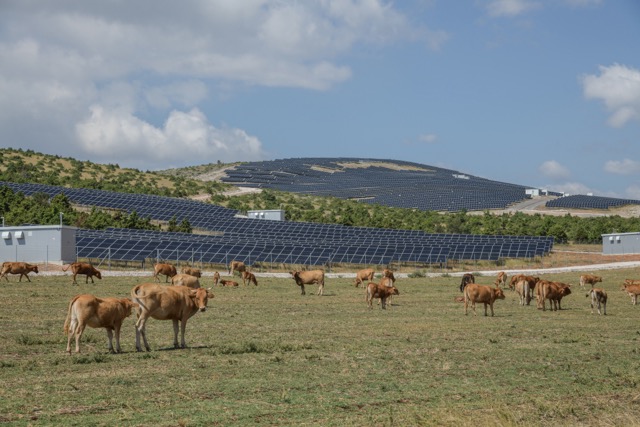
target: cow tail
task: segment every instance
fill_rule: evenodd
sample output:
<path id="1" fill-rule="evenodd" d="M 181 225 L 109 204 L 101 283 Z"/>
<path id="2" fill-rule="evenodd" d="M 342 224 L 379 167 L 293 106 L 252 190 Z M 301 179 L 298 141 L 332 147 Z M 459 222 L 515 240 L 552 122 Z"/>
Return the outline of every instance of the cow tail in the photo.
<path id="1" fill-rule="evenodd" d="M 66 337 L 69 333 L 69 329 L 71 321 L 72 311 L 73 304 L 74 304 L 78 297 L 79 296 L 76 296 L 70 301 L 68 309 L 67 317 L 66 317 L 63 330 Z"/>
<path id="2" fill-rule="evenodd" d="M 71 267 L 71 264 L 66 267 L 66 269 L 63 265 L 62 271 L 65 272 Z"/>
<path id="3" fill-rule="evenodd" d="M 530 304 L 530 286 L 528 281 L 525 281 L 524 288 L 523 293 L 524 291 L 525 296 L 524 300 L 527 306 L 528 305 Z"/>

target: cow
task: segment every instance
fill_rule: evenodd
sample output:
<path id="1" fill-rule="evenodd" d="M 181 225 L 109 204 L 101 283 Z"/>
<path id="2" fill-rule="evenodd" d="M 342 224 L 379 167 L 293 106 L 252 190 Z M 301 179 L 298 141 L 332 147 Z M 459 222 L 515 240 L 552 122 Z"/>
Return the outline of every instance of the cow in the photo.
<path id="1" fill-rule="evenodd" d="M 622 290 L 626 292 L 629 296 L 631 299 L 633 305 L 637 305 L 637 297 L 640 293 L 640 285 L 636 284 L 629 284 L 625 283 L 623 286 Z"/>
<path id="2" fill-rule="evenodd" d="M 370 268 L 366 269 L 364 269 L 357 272 L 356 275 L 354 286 L 358 288 L 361 283 L 364 287 L 365 280 L 369 282 L 373 280 L 375 274 L 375 270 Z"/>
<path id="3" fill-rule="evenodd" d="M 38 273 L 38 266 L 24 262 L 5 262 L 2 264 L 2 268 L 0 272 L 0 280 L 3 276 L 7 282 L 8 281 L 7 274 L 20 274 L 19 283 L 24 275 L 30 283 L 29 273 L 32 272 Z"/>
<path id="4" fill-rule="evenodd" d="M 507 284 L 507 274 L 503 271 L 501 271 L 497 273 L 496 286 L 500 286 L 505 287 Z"/>
<path id="5" fill-rule="evenodd" d="M 591 297 L 591 314 L 594 314 L 594 306 L 598 305 L 597 306 L 597 310 L 599 315 L 601 314 L 601 305 L 603 309 L 604 315 L 606 315 L 607 294 L 605 290 L 601 288 L 592 288 L 586 295 L 586 297 Z"/>
<path id="6" fill-rule="evenodd" d="M 94 276 L 101 280 L 102 279 L 101 272 L 88 263 L 78 262 L 74 262 L 65 268 L 63 267 L 63 271 L 71 270 L 73 276 L 73 280 L 72 284 L 78 284 L 76 280 L 77 275 L 80 274 L 85 275 L 86 277 L 85 283 L 88 284 L 89 277 L 92 281 L 92 284 L 94 284 L 93 276 Z"/>
<path id="7" fill-rule="evenodd" d="M 515 286 L 518 281 L 525 275 L 521 274 L 518 274 L 512 276 L 509 283 L 509 287 L 511 290 L 515 290 Z"/>
<path id="8" fill-rule="evenodd" d="M 179 286 L 184 286 L 196 289 L 201 287 L 199 281 L 198 277 L 192 276 L 194 275 L 180 273 L 172 277 L 171 281 L 172 285 Z"/>
<path id="9" fill-rule="evenodd" d="M 242 274 L 243 285 L 247 286 L 247 283 L 252 283 L 256 286 L 258 286 L 258 283 L 256 278 L 254 274 L 248 271 L 243 271 Z"/>
<path id="10" fill-rule="evenodd" d="M 588 274 L 584 274 L 580 276 L 580 285 L 582 289 L 584 289 L 586 284 L 590 284 L 592 288 L 593 287 L 595 283 L 602 282 L 602 277 L 600 276 L 592 275 Z"/>
<path id="11" fill-rule="evenodd" d="M 518 276 L 519 280 L 515 283 L 515 290 L 518 294 L 520 298 L 520 305 L 530 305 L 530 302 L 533 296 L 533 291 L 540 279 L 537 277 L 520 275 Z"/>
<path id="12" fill-rule="evenodd" d="M 301 295 L 306 295 L 304 284 L 319 284 L 317 295 L 323 295 L 324 285 L 324 270 L 311 270 L 309 271 L 290 271 L 290 274 L 295 281 L 297 285 L 301 287 Z"/>
<path id="13" fill-rule="evenodd" d="M 126 318 L 132 314 L 132 309 L 139 306 L 127 298 L 99 298 L 89 294 L 82 294 L 72 298 L 69 304 L 68 313 L 64 325 L 64 331 L 68 338 L 66 352 L 71 354 L 71 341 L 74 335 L 76 343 L 75 352 L 80 354 L 80 349 L 79 342 L 86 326 L 94 328 L 106 328 L 109 344 L 109 352 L 114 353 L 121 353 L 120 338 L 120 332 L 122 323 Z M 113 336 L 115 332 L 116 347 L 114 351 L 113 342 Z"/>
<path id="14" fill-rule="evenodd" d="M 228 274 L 232 276 L 234 275 L 234 271 L 241 273 L 245 271 L 246 271 L 246 266 L 244 262 L 235 260 L 230 263 L 229 262 L 228 270 Z"/>
<path id="15" fill-rule="evenodd" d="M 221 286 L 234 287 L 238 287 L 239 285 L 239 283 L 235 281 L 230 280 L 220 279 L 219 283 L 220 281 Z"/>
<path id="16" fill-rule="evenodd" d="M 550 300 L 550 310 L 554 311 L 561 310 L 561 301 L 564 296 L 571 294 L 570 285 L 558 282 L 552 282 L 545 280 L 540 280 L 536 287 L 537 305 L 540 310 L 541 307 L 543 311 L 546 311 L 546 300 Z"/>
<path id="17" fill-rule="evenodd" d="M 475 315 L 477 315 L 476 310 L 476 303 L 480 302 L 484 304 L 484 315 L 487 316 L 487 306 L 489 306 L 491 310 L 491 316 L 494 317 L 494 311 L 493 306 L 495 301 L 499 299 L 506 299 L 503 290 L 499 287 L 493 287 L 486 285 L 482 285 L 474 283 L 469 283 L 464 288 L 464 303 L 465 315 L 467 315 L 469 302 Z"/>
<path id="18" fill-rule="evenodd" d="M 220 275 L 218 271 L 215 271 L 213 275 L 213 284 L 217 286 L 220 279 Z"/>
<path id="19" fill-rule="evenodd" d="M 625 284 L 632 285 L 640 285 L 640 280 L 634 279 L 625 279 L 624 282 Z"/>
<path id="20" fill-rule="evenodd" d="M 392 270 L 384 268 L 383 271 L 382 276 L 387 278 L 391 279 L 394 284 L 396 279 L 394 273 Z"/>
<path id="21" fill-rule="evenodd" d="M 146 323 L 149 317 L 159 320 L 172 320 L 174 332 L 174 348 L 178 348 L 178 331 L 180 326 L 181 336 L 180 348 L 185 348 L 185 333 L 187 321 L 198 312 L 205 312 L 209 299 L 215 298 L 209 289 L 201 288 L 194 289 L 183 286 L 164 286 L 154 283 L 142 283 L 131 289 L 131 300 L 139 305 L 137 311 L 138 318 L 136 324 L 136 351 L 142 351 L 140 337 L 142 336 L 146 350 L 151 351 L 147 339 L 145 329 Z"/>
<path id="22" fill-rule="evenodd" d="M 394 281 L 389 277 L 385 277 L 383 276 L 380 281 L 380 285 L 382 285 L 386 287 L 393 287 L 394 285 Z M 392 295 L 389 295 L 387 298 L 387 304 L 391 307 Z M 380 304 L 382 299 L 378 299 L 378 304 Z"/>
<path id="23" fill-rule="evenodd" d="M 387 300 L 393 295 L 399 295 L 399 291 L 394 285 L 388 286 L 371 282 L 368 283 L 366 289 L 367 291 L 366 296 L 366 300 L 370 310 L 372 307 L 372 303 L 373 299 L 380 299 L 381 303 L 381 308 L 386 309 L 387 304 Z"/>
<path id="24" fill-rule="evenodd" d="M 165 275 L 165 283 L 167 283 L 169 278 L 173 277 L 178 273 L 174 265 L 165 263 L 158 263 L 154 265 L 154 273 L 153 277 L 154 277 L 156 282 L 160 281 L 159 276 L 160 274 Z"/>
<path id="25" fill-rule="evenodd" d="M 471 283 L 475 283 L 475 279 L 474 275 L 469 273 L 465 273 L 462 277 L 460 287 L 460 292 L 464 292 L 464 289 L 467 284 Z"/>
<path id="26" fill-rule="evenodd" d="M 202 277 L 202 273 L 200 269 L 192 267 L 183 267 L 181 270 L 181 274 L 185 274 L 193 276 L 197 278 L 201 278 Z"/>

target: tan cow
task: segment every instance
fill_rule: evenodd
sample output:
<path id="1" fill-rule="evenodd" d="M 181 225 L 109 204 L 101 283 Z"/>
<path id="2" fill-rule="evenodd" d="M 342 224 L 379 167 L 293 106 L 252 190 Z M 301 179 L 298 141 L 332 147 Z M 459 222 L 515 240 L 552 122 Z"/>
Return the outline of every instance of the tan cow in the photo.
<path id="1" fill-rule="evenodd" d="M 370 268 L 366 269 L 363 269 L 357 272 L 356 274 L 354 286 L 359 287 L 360 283 L 364 285 L 365 281 L 369 282 L 373 280 L 375 274 L 375 270 Z"/>
<path id="2" fill-rule="evenodd" d="M 248 271 L 243 271 L 241 275 L 242 275 L 243 285 L 247 286 L 247 283 L 252 283 L 256 286 L 258 286 L 258 283 L 256 278 L 254 274 Z"/>
<path id="3" fill-rule="evenodd" d="M 503 271 L 501 271 L 497 273 L 496 286 L 500 286 L 505 287 L 507 284 L 507 274 Z"/>
<path id="4" fill-rule="evenodd" d="M 518 278 L 519 278 L 515 285 L 515 290 L 518 294 L 520 298 L 520 305 L 530 305 L 530 302 L 533 296 L 533 291 L 540 279 L 538 277 L 519 275 Z"/>
<path id="5" fill-rule="evenodd" d="M 167 283 L 169 278 L 173 277 L 178 273 L 174 265 L 166 263 L 157 263 L 154 267 L 154 273 L 153 277 L 154 277 L 156 282 L 160 281 L 159 276 L 160 274 L 165 275 L 165 283 Z"/>
<path id="6" fill-rule="evenodd" d="M 546 300 L 550 300 L 550 310 L 554 311 L 561 310 L 561 301 L 564 296 L 571 294 L 570 285 L 558 282 L 552 282 L 545 280 L 540 280 L 536 286 L 537 306 L 544 311 L 546 310 Z"/>
<path id="7" fill-rule="evenodd" d="M 219 283 L 220 281 L 221 286 L 234 287 L 238 287 L 239 285 L 239 283 L 235 281 L 231 280 L 220 279 Z"/>
<path id="8" fill-rule="evenodd" d="M 234 260 L 233 262 L 232 260 L 228 267 L 228 274 L 232 276 L 233 276 L 235 271 L 236 271 L 240 273 L 245 272 L 247 267 L 246 266 L 244 262 Z"/>
<path id="9" fill-rule="evenodd" d="M 509 287 L 511 290 L 515 290 L 515 286 L 518 281 L 525 276 L 522 274 L 516 274 L 518 275 L 513 275 L 510 280 Z"/>
<path id="10" fill-rule="evenodd" d="M 476 314 L 476 303 L 484 303 L 484 315 L 487 316 L 487 306 L 489 306 L 491 310 L 491 316 L 494 316 L 493 306 L 495 301 L 499 299 L 506 299 L 502 289 L 498 287 L 493 288 L 493 287 L 486 285 L 482 285 L 474 283 L 469 283 L 464 288 L 464 300 L 465 316 L 468 312 L 468 306 L 470 302 L 475 316 Z"/>
<path id="11" fill-rule="evenodd" d="M 145 329 L 146 323 L 149 317 L 159 320 L 172 320 L 174 332 L 174 347 L 178 349 L 178 330 L 180 325 L 181 337 L 180 347 L 185 349 L 185 333 L 187 321 L 198 312 L 205 312 L 208 300 L 215 297 L 209 290 L 204 288 L 193 289 L 183 286 L 165 286 L 154 283 L 143 283 L 134 287 L 131 292 L 132 300 L 139 305 L 137 312 L 138 318 L 136 325 L 136 351 L 142 351 L 140 337 L 142 336 L 146 350 L 151 351 L 147 339 Z"/>
<path id="12" fill-rule="evenodd" d="M 391 279 L 394 284 L 396 279 L 394 273 L 392 270 L 384 268 L 383 271 L 382 276 L 385 277 L 389 278 Z"/>
<path id="13" fill-rule="evenodd" d="M 586 295 L 586 297 L 591 297 L 591 314 L 595 313 L 594 312 L 594 306 L 598 305 L 597 306 L 597 310 L 599 315 L 601 314 L 601 305 L 603 308 L 604 315 L 606 315 L 607 294 L 605 290 L 601 288 L 592 288 Z"/>
<path id="14" fill-rule="evenodd" d="M 588 274 L 584 274 L 580 276 L 580 285 L 582 289 L 584 289 L 586 284 L 590 284 L 592 288 L 596 284 L 594 283 L 602 282 L 602 278 L 603 277 L 594 275 Z"/>
<path id="15" fill-rule="evenodd" d="M 220 279 L 220 275 L 218 271 L 215 271 L 213 275 L 213 284 L 217 286 Z"/>
<path id="16" fill-rule="evenodd" d="M 297 285 L 301 287 L 301 295 L 306 295 L 304 284 L 319 284 L 317 295 L 323 295 L 324 285 L 324 270 L 311 270 L 309 271 L 290 271 L 290 273 Z"/>
<path id="17" fill-rule="evenodd" d="M 381 308 L 386 309 L 387 304 L 387 300 L 393 295 L 399 295 L 399 291 L 394 285 L 386 286 L 382 284 L 378 284 L 371 282 L 367 284 L 366 291 L 367 289 L 366 300 L 370 310 L 372 307 L 372 303 L 373 299 L 380 299 L 381 303 Z"/>
<path id="18" fill-rule="evenodd" d="M 464 273 L 461 279 L 460 289 L 460 292 L 464 292 L 464 289 L 467 284 L 471 283 L 475 283 L 475 278 L 473 274 L 469 273 Z"/>
<path id="19" fill-rule="evenodd" d="M 75 352 L 80 353 L 79 342 L 86 326 L 94 328 L 105 328 L 107 332 L 109 343 L 109 352 L 121 353 L 120 340 L 120 331 L 123 320 L 132 314 L 132 309 L 138 307 L 138 304 L 134 303 L 129 298 L 99 298 L 88 294 L 84 294 L 73 297 L 70 302 L 67 315 L 64 326 L 64 333 L 69 336 L 66 349 L 67 353 L 71 353 L 71 341 L 74 335 L 76 340 Z M 116 346 L 114 351 L 113 345 L 113 336 L 115 332 Z"/>
<path id="20" fill-rule="evenodd" d="M 622 290 L 626 292 L 629 296 L 631 299 L 633 305 L 637 305 L 637 298 L 639 294 L 640 296 L 640 285 L 636 284 L 627 284 L 626 282 L 623 286 Z"/>
<path id="21" fill-rule="evenodd" d="M 78 274 L 86 275 L 85 283 L 87 284 L 90 277 L 92 281 L 92 285 L 94 283 L 93 276 L 98 277 L 96 278 L 101 279 L 101 272 L 88 263 L 79 262 L 71 263 L 68 267 L 61 269 L 65 272 L 70 269 L 73 275 L 73 280 L 72 284 L 77 284 L 76 278 Z"/>
<path id="22" fill-rule="evenodd" d="M 0 274 L 0 280 L 3 276 L 7 282 L 8 281 L 7 274 L 20 274 L 19 283 L 24 275 L 30 283 L 29 273 L 32 272 L 38 273 L 38 266 L 24 262 L 4 262 L 1 269 Z"/>
<path id="23" fill-rule="evenodd" d="M 200 269 L 192 267 L 183 267 L 181 270 L 181 274 L 185 274 L 193 276 L 197 278 L 201 278 L 202 277 L 202 273 Z"/>
<path id="24" fill-rule="evenodd" d="M 184 286 L 196 289 L 201 287 L 199 281 L 198 277 L 192 276 L 194 275 L 180 273 L 172 277 L 171 281 L 172 285 L 179 286 Z"/>

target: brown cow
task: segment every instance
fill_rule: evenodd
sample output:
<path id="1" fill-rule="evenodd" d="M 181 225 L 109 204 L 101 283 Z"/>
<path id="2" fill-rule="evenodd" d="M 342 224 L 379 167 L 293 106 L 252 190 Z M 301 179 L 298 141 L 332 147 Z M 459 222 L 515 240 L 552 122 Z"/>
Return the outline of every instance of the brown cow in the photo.
<path id="1" fill-rule="evenodd" d="M 177 273 L 175 266 L 171 264 L 163 263 L 157 263 L 154 267 L 154 277 L 156 282 L 160 282 L 159 276 L 160 274 L 165 275 L 165 283 L 167 283 L 169 278 L 174 277 Z"/>
<path id="2" fill-rule="evenodd" d="M 74 335 L 76 343 L 75 352 L 80 354 L 80 349 L 79 345 L 80 339 L 86 326 L 94 328 L 106 328 L 109 342 L 109 352 L 121 353 L 120 340 L 120 331 L 123 320 L 132 314 L 132 309 L 139 306 L 127 298 L 99 298 L 88 294 L 84 294 L 73 297 L 70 302 L 67 315 L 64 326 L 64 333 L 69 336 L 66 349 L 67 353 L 71 353 L 71 341 Z M 114 351 L 113 342 L 113 337 L 115 331 L 116 346 Z"/>
<path id="3" fill-rule="evenodd" d="M 594 312 L 594 307 L 597 303 L 597 309 L 599 316 L 601 313 L 601 306 L 603 307 L 604 315 L 606 315 L 607 294 L 605 290 L 601 288 L 592 288 L 586 295 L 586 297 L 591 297 L 591 314 L 595 313 Z"/>
<path id="4" fill-rule="evenodd" d="M 232 276 L 234 275 L 234 271 L 238 271 L 240 273 L 246 271 L 246 266 L 244 262 L 234 260 L 233 262 L 232 260 L 228 267 L 228 274 Z"/>
<path id="5" fill-rule="evenodd" d="M 484 315 L 487 316 L 487 306 L 489 306 L 491 310 L 491 316 L 494 316 L 493 304 L 498 299 L 506 299 L 502 289 L 498 287 L 494 288 L 487 285 L 482 285 L 474 283 L 469 283 L 464 288 L 464 301 L 465 315 L 467 315 L 469 302 L 475 315 L 477 315 L 476 310 L 476 303 L 480 302 L 484 304 Z"/>
<path id="6" fill-rule="evenodd" d="M 640 285 L 636 284 L 629 284 L 625 283 L 623 286 L 622 290 L 626 292 L 630 297 L 633 305 L 637 305 L 637 297 L 640 293 Z"/>
<path id="7" fill-rule="evenodd" d="M 372 303 L 373 299 L 380 299 L 381 303 L 381 308 L 386 309 L 388 297 L 390 299 L 392 295 L 399 295 L 399 291 L 394 285 L 388 286 L 383 285 L 385 284 L 378 284 L 371 282 L 367 284 L 367 288 L 366 300 L 370 310 L 372 307 Z"/>
<path id="8" fill-rule="evenodd" d="M 220 279 L 220 275 L 219 272 L 215 271 L 213 275 L 213 279 L 214 285 L 216 285 L 217 286 Z"/>
<path id="9" fill-rule="evenodd" d="M 474 275 L 469 273 L 464 273 L 461 279 L 460 289 L 460 292 L 464 292 L 464 289 L 467 284 L 471 283 L 475 283 L 475 279 Z"/>
<path id="10" fill-rule="evenodd" d="M 247 283 L 252 283 L 256 286 L 258 286 L 258 283 L 256 278 L 254 274 L 248 271 L 243 271 L 241 275 L 243 281 L 243 285 L 247 286 Z"/>
<path id="11" fill-rule="evenodd" d="M 586 284 L 590 284 L 592 288 L 593 287 L 595 283 L 602 282 L 602 278 L 603 277 L 594 275 L 588 274 L 584 274 L 580 276 L 580 285 L 582 289 L 584 289 Z"/>
<path id="12" fill-rule="evenodd" d="M 185 274 L 181 273 L 176 275 L 172 277 L 171 281 L 172 285 L 179 286 L 184 286 L 196 289 L 201 287 L 199 281 L 198 277 L 189 274 Z"/>
<path id="13" fill-rule="evenodd" d="M 136 350 L 141 352 L 140 336 L 142 336 L 146 350 L 151 351 L 147 339 L 145 329 L 146 323 L 149 317 L 160 320 L 172 320 L 174 332 L 174 347 L 178 349 L 178 330 L 180 324 L 181 338 L 181 348 L 185 348 L 185 333 L 187 321 L 199 311 L 205 312 L 209 298 L 215 298 L 209 289 L 202 288 L 194 289 L 183 286 L 164 286 L 154 283 L 143 283 L 134 287 L 131 292 L 132 300 L 139 305 L 137 312 L 138 318 L 136 325 Z"/>
<path id="14" fill-rule="evenodd" d="M 101 280 L 101 272 L 88 263 L 76 262 L 71 264 L 66 268 L 61 269 L 65 272 L 70 269 L 73 275 L 73 280 L 72 284 L 78 284 L 76 280 L 76 275 L 81 274 L 86 275 L 85 283 L 87 284 L 90 277 L 94 285 L 93 275 L 94 276 Z"/>
<path id="15" fill-rule="evenodd" d="M 394 284 L 396 279 L 394 273 L 392 270 L 388 269 L 384 269 L 382 275 L 384 277 L 389 278 L 391 279 Z"/>
<path id="16" fill-rule="evenodd" d="M 503 287 L 507 285 L 507 274 L 503 271 L 501 271 L 497 273 L 496 286 L 501 286 Z"/>
<path id="17" fill-rule="evenodd" d="M 515 286 L 518 281 L 525 276 L 522 274 L 516 274 L 518 275 L 513 275 L 510 280 L 509 287 L 511 290 L 515 290 Z"/>
<path id="18" fill-rule="evenodd" d="M 571 294 L 570 285 L 558 282 L 552 282 L 545 280 L 540 280 L 536 286 L 537 304 L 538 308 L 542 308 L 544 312 L 546 309 L 546 300 L 550 300 L 550 310 L 554 311 L 561 310 L 561 301 L 564 296 Z"/>
<path id="19" fill-rule="evenodd" d="M 183 267 L 181 270 L 181 274 L 185 274 L 193 276 L 197 278 L 201 278 L 202 277 L 202 273 L 200 269 L 192 267 Z"/>
<path id="20" fill-rule="evenodd" d="M 221 286 L 234 287 L 238 287 L 239 285 L 239 283 L 235 281 L 230 280 L 220 279 L 219 281 L 221 285 Z"/>
<path id="21" fill-rule="evenodd" d="M 356 275 L 354 285 L 355 287 L 359 287 L 360 283 L 364 285 L 365 281 L 372 281 L 374 277 L 375 273 L 374 269 L 369 268 L 367 269 L 363 269 L 357 272 Z"/>
<path id="22" fill-rule="evenodd" d="M 301 287 L 301 295 L 306 295 L 304 284 L 319 284 L 317 295 L 323 295 L 324 283 L 324 270 L 312 270 L 310 271 L 290 271 L 290 273 L 297 285 Z"/>
<path id="23" fill-rule="evenodd" d="M 1 269 L 0 274 L 0 280 L 3 276 L 7 282 L 8 281 L 7 274 L 20 274 L 19 283 L 24 275 L 30 283 L 30 279 L 28 273 L 32 272 L 38 273 L 38 266 L 24 262 L 4 262 Z"/>
<path id="24" fill-rule="evenodd" d="M 520 298 L 520 305 L 530 305 L 530 302 L 533 296 L 533 291 L 540 279 L 538 277 L 519 275 L 518 280 L 515 285 L 515 289 L 518 294 Z"/>

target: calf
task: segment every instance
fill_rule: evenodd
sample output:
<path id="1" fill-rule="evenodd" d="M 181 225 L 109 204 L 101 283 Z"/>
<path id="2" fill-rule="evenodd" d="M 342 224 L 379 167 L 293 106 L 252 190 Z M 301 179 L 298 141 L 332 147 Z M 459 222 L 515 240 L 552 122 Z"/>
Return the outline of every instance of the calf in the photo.
<path id="1" fill-rule="evenodd" d="M 372 309 L 372 302 L 374 298 L 380 299 L 381 303 L 381 308 L 386 310 L 387 303 L 387 299 L 391 298 L 392 295 L 399 295 L 398 289 L 394 285 L 388 286 L 383 285 L 385 284 L 378 284 L 370 282 L 367 286 L 367 290 L 366 299 L 369 309 Z"/>
<path id="2" fill-rule="evenodd" d="M 165 283 L 167 283 L 169 278 L 171 278 L 177 274 L 175 266 L 171 264 L 163 263 L 158 263 L 154 265 L 154 273 L 153 277 L 154 277 L 156 282 L 160 282 L 159 276 L 160 274 L 165 275 Z"/>
<path id="3" fill-rule="evenodd" d="M 149 317 L 160 320 L 172 320 L 174 332 L 174 348 L 178 348 L 178 331 L 180 326 L 181 336 L 181 348 L 185 348 L 185 333 L 187 321 L 198 312 L 206 311 L 208 300 L 215 296 L 208 290 L 203 288 L 194 289 L 183 286 L 164 286 L 154 283 L 143 283 L 134 287 L 131 292 L 132 300 L 139 305 L 137 312 L 138 318 L 136 325 L 136 350 L 141 351 L 140 337 L 142 336 L 146 350 L 150 352 L 150 347 L 147 341 L 145 326 Z"/>
<path id="4" fill-rule="evenodd" d="M 580 285 L 583 290 L 587 284 L 590 284 L 592 288 L 593 287 L 595 283 L 602 282 L 602 278 L 599 276 L 587 274 L 584 274 L 580 276 Z"/>
<path id="5" fill-rule="evenodd" d="M 8 281 L 7 274 L 20 274 L 19 283 L 24 275 L 30 283 L 29 273 L 32 272 L 38 273 L 38 266 L 24 262 L 5 262 L 2 264 L 2 268 L 0 272 L 0 278 L 4 277 L 6 281 Z"/>
<path id="6" fill-rule="evenodd" d="M 496 286 L 501 286 L 503 287 L 507 285 L 507 275 L 504 271 L 500 271 L 497 275 L 496 283 Z"/>
<path id="7" fill-rule="evenodd" d="M 502 289 L 498 287 L 494 288 L 490 286 L 472 283 L 468 283 L 464 288 L 464 301 L 465 315 L 467 315 L 469 302 L 475 315 L 477 315 L 476 310 L 476 303 L 480 302 L 484 304 L 484 315 L 487 316 L 487 306 L 489 306 L 491 310 L 491 315 L 493 318 L 494 314 L 493 305 L 496 300 L 506 298 Z"/>
<path id="8" fill-rule="evenodd" d="M 185 274 L 181 273 L 176 275 L 172 277 L 171 281 L 172 285 L 179 286 L 184 286 L 196 289 L 201 287 L 199 281 L 198 277 L 189 274 Z"/>
<path id="9" fill-rule="evenodd" d="M 594 307 L 597 303 L 597 309 L 599 316 L 601 313 L 600 309 L 602 305 L 604 314 L 605 316 L 606 314 L 607 294 L 605 290 L 601 288 L 592 288 L 586 295 L 586 297 L 591 297 L 591 314 L 595 313 L 594 312 Z"/>
<path id="10" fill-rule="evenodd" d="M 324 270 L 312 270 L 310 271 L 290 271 L 290 273 L 297 285 L 301 287 L 301 294 L 305 296 L 305 284 L 319 284 L 317 295 L 323 295 L 324 285 Z"/>
<path id="11" fill-rule="evenodd" d="M 220 279 L 220 275 L 219 272 L 215 271 L 213 275 L 213 284 L 217 286 Z"/>
<path id="12" fill-rule="evenodd" d="M 375 273 L 374 269 L 368 268 L 370 269 L 365 269 L 361 270 L 356 273 L 355 283 L 354 285 L 355 287 L 359 287 L 360 283 L 364 285 L 365 281 L 372 281 L 374 277 Z"/>
<path id="13" fill-rule="evenodd" d="M 76 262 L 71 264 L 66 268 L 63 267 L 63 271 L 70 269 L 73 275 L 73 280 L 72 284 L 77 284 L 76 278 L 78 274 L 86 275 L 85 283 L 88 284 L 89 277 L 92 281 L 92 284 L 94 284 L 93 276 L 98 277 L 96 278 L 101 279 L 101 272 L 88 263 Z"/>
<path id="14" fill-rule="evenodd" d="M 232 287 L 236 287 L 239 286 L 239 283 L 235 281 L 230 280 L 220 279 L 219 281 L 222 286 Z"/>
<path id="15" fill-rule="evenodd" d="M 238 271 L 240 273 L 244 272 L 246 270 L 246 266 L 244 262 L 235 260 L 230 262 L 228 270 L 228 274 L 232 276 L 234 275 L 234 271 Z"/>
<path id="16" fill-rule="evenodd" d="M 633 305 L 637 305 L 637 298 L 640 293 L 640 285 L 636 284 L 629 284 L 625 283 L 623 286 L 622 290 L 626 292 L 630 297 Z"/>
<path id="17" fill-rule="evenodd" d="M 139 307 L 137 304 L 126 298 L 99 298 L 88 294 L 84 294 L 73 297 L 70 302 L 67 315 L 64 326 L 64 333 L 69 336 L 66 349 L 67 353 L 71 353 L 71 341 L 74 335 L 76 343 L 75 352 L 80 354 L 80 349 L 79 345 L 80 339 L 86 326 L 94 328 L 105 328 L 107 332 L 109 343 L 109 351 L 112 353 L 116 352 L 121 353 L 120 340 L 120 332 L 122 323 L 126 317 L 130 316 L 133 308 Z M 115 351 L 113 345 L 113 337 L 115 331 L 116 344 Z"/>
<path id="18" fill-rule="evenodd" d="M 242 274 L 243 285 L 247 286 L 247 283 L 252 283 L 256 286 L 258 286 L 258 283 L 256 278 L 254 274 L 248 271 L 243 271 Z"/>
<path id="19" fill-rule="evenodd" d="M 465 288 L 467 284 L 474 283 L 475 283 L 475 278 L 473 274 L 469 273 L 465 273 L 462 277 L 460 287 L 460 292 L 464 292 L 464 288 Z"/>

